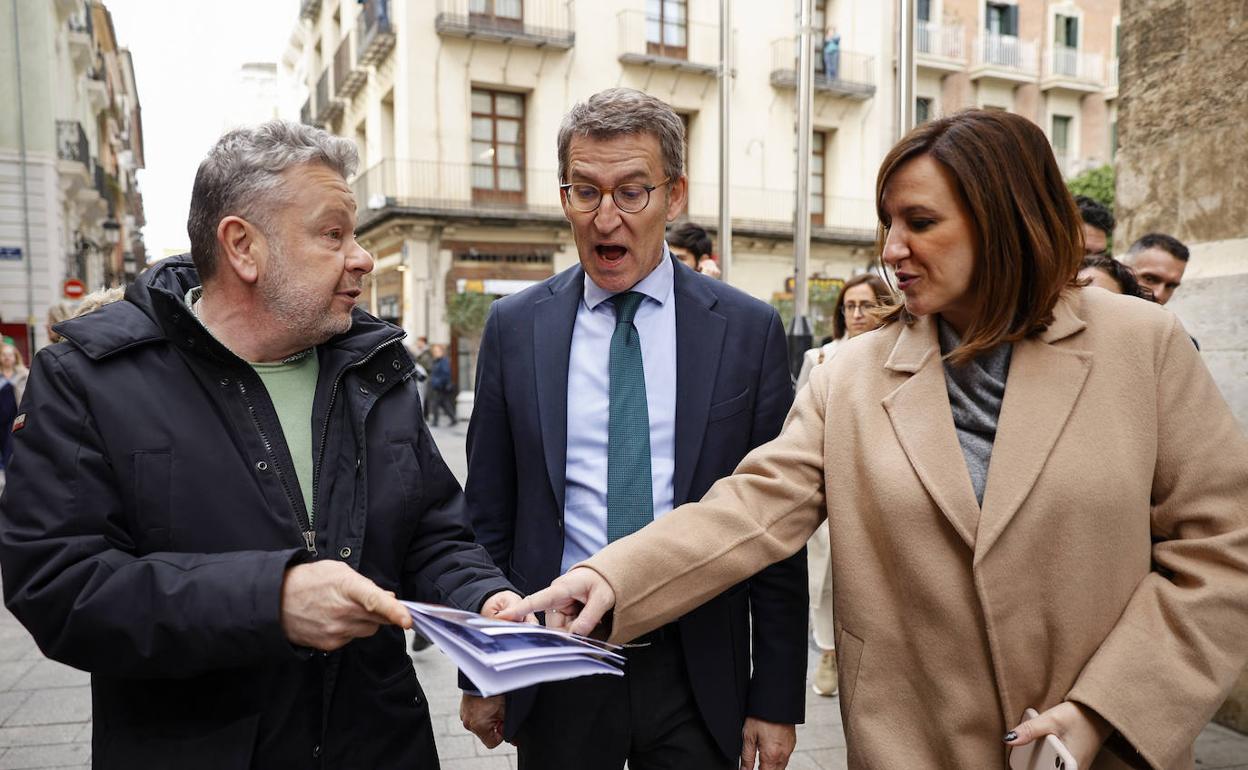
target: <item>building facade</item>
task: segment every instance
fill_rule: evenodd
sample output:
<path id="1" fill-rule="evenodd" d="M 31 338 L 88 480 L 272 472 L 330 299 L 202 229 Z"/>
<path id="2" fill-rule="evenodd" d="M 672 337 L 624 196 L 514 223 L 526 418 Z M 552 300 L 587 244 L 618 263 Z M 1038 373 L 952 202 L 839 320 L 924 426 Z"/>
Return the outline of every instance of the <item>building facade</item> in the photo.
<path id="1" fill-rule="evenodd" d="M 718 142 L 719 0 L 405 0 L 306 0 L 279 73 L 288 89 L 303 89 L 301 119 L 357 141 L 363 163 L 354 185 L 361 208 L 360 237 L 379 259 L 368 294 L 371 310 L 435 341 L 451 341 L 462 388 L 470 388 L 472 340 L 447 323 L 464 293 L 508 294 L 575 263 L 577 256 L 559 204 L 555 141 L 560 120 L 574 103 L 612 85 L 635 87 L 669 102 L 686 120 L 690 219 L 716 234 L 718 218 Z M 873 199 L 877 165 L 896 138 L 895 4 L 849 0 L 814 0 L 816 38 L 811 176 L 812 245 L 808 270 L 813 277 L 840 279 L 867 268 L 873 261 L 876 220 Z M 731 283 L 766 301 L 782 296 L 793 273 L 793 216 L 795 211 L 798 29 L 796 0 L 734 4 L 730 194 L 733 223 Z M 1024 0 L 1015 45 L 993 37 L 991 66 L 976 68 L 976 30 L 1003 28 L 985 0 L 938 0 L 920 5 L 919 107 L 929 116 L 974 104 L 1010 109 L 1063 129 L 1071 170 L 1108 161 L 1107 60 L 1102 53 L 1095 88 L 1076 77 L 1097 58 L 1078 41 L 1071 66 L 1062 48 L 1055 77 L 1042 81 L 1039 39 L 1049 3 Z M 1037 56 L 1034 73 L 1010 74 L 995 53 L 1023 48 L 1024 35 Z M 1078 0 L 1071 15 L 1099 30 L 1112 28 L 1103 0 Z M 831 60 L 822 55 L 824 36 L 835 36 L 839 46 Z M 1082 103 L 1094 90 L 1100 117 Z M 1083 41 L 1077 30 L 1066 40 Z"/>
<path id="2" fill-rule="evenodd" d="M 49 305 L 66 299 L 65 284 L 69 278 L 81 281 L 86 291 L 128 283 L 146 261 L 140 229 L 144 224 L 142 200 L 134 174 L 144 165 L 141 111 L 130 53 L 117 42 L 110 15 L 102 3 L 91 0 L 51 0 L 38 3 L 17 3 L 17 28 L 10 13 L 0 14 L 0 98 L 8 107 L 0 117 L 0 274 L 0 313 L 6 333 L 32 350 L 46 343 L 45 319 Z M 19 110 L 18 77 L 20 71 L 22 99 Z"/>

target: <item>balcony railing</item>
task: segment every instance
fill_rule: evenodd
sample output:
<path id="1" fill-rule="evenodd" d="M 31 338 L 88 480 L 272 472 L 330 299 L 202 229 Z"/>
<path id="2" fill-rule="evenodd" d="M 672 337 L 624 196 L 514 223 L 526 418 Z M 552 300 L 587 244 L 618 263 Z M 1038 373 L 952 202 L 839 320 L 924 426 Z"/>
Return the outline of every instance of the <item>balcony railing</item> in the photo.
<path id="1" fill-rule="evenodd" d="M 56 120 L 58 159 L 76 162 L 89 167 L 91 162 L 88 138 L 81 124 L 77 121 Z"/>
<path id="2" fill-rule="evenodd" d="M 1076 48 L 1055 45 L 1048 51 L 1046 77 L 1090 82 L 1099 85 L 1104 73 L 1103 57 L 1097 53 L 1082 52 Z"/>
<path id="3" fill-rule="evenodd" d="M 571 48 L 575 41 L 575 26 L 573 18 L 572 4 L 563 0 L 513 0 L 512 6 L 501 10 L 516 10 L 517 16 L 498 14 L 504 0 L 495 0 L 492 6 L 484 0 L 438 0 L 435 28 L 440 35 L 488 40 L 534 47 Z"/>
<path id="4" fill-rule="evenodd" d="M 719 69 L 719 26 L 688 21 L 672 23 L 640 11 L 621 11 L 618 16 L 620 62 L 715 76 Z"/>
<path id="5" fill-rule="evenodd" d="M 341 115 L 343 108 L 342 101 L 333 94 L 331 87 L 330 68 L 326 67 L 318 80 L 316 91 L 316 95 L 314 111 L 314 121 L 319 124 L 324 125 L 329 123 Z"/>
<path id="6" fill-rule="evenodd" d="M 962 62 L 966 62 L 966 54 L 964 42 L 964 28 L 960 26 L 947 26 L 932 22 L 918 21 L 915 28 L 917 53 L 921 56 L 937 57 Z"/>
<path id="7" fill-rule="evenodd" d="M 363 0 L 357 20 L 357 63 L 361 65 L 378 65 L 386 58 L 394 47 L 396 40 L 395 31 L 392 25 L 390 0 Z"/>
<path id="8" fill-rule="evenodd" d="M 490 167 L 467 164 L 454 164 L 415 160 L 384 159 L 358 176 L 352 184 L 364 222 L 383 209 L 398 207 L 451 216 L 498 217 L 510 219 L 538 218 L 552 220 L 562 220 L 557 173 L 552 169 L 518 169 L 518 174 L 507 178 L 509 190 L 478 186 L 486 177 L 493 181 L 493 174 L 484 174 Z"/>
<path id="9" fill-rule="evenodd" d="M 828 92 L 854 100 L 870 99 L 875 94 L 875 61 L 873 57 L 840 49 L 832 63 L 834 69 L 830 72 L 817 44 L 811 54 L 811 61 L 815 71 L 814 88 L 818 91 Z M 796 88 L 797 82 L 799 43 L 795 38 L 784 38 L 773 41 L 771 48 L 771 69 L 770 80 L 773 86 L 779 88 Z"/>
<path id="10" fill-rule="evenodd" d="M 343 38 L 334 56 L 333 73 L 333 90 L 336 95 L 348 99 L 354 96 L 363 86 L 367 82 L 368 72 L 363 66 L 357 65 L 357 58 L 355 54 L 355 34 L 353 30 Z"/>
<path id="11" fill-rule="evenodd" d="M 987 33 L 977 38 L 975 49 L 975 64 L 977 69 L 983 71 L 989 70 L 1008 74 L 1014 77 L 1035 77 L 1038 69 L 1036 45 L 1034 41 L 1024 40 L 1014 36 Z"/>

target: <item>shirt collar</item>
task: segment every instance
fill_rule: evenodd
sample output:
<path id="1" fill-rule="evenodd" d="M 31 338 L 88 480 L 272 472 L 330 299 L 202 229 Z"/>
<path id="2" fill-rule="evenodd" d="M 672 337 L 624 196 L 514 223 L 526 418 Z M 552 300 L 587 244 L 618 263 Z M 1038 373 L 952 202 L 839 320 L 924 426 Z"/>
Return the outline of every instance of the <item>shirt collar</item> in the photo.
<path id="1" fill-rule="evenodd" d="M 670 253 L 664 241 L 662 258 L 656 268 L 629 290 L 638 292 L 656 301 L 661 305 L 665 304 L 673 291 L 674 270 Z M 612 298 L 614 294 L 605 291 L 594 282 L 587 273 L 584 278 L 583 301 L 589 310 L 594 310 L 602 303 Z"/>

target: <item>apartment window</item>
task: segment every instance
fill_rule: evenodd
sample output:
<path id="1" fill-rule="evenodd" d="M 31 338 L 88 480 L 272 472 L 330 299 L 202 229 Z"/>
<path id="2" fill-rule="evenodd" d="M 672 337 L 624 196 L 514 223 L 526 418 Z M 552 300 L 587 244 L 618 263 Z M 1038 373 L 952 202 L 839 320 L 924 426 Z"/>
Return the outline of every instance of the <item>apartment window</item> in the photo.
<path id="1" fill-rule="evenodd" d="M 1068 116 L 1054 115 L 1052 121 L 1051 143 L 1053 148 L 1054 154 L 1063 175 L 1068 174 L 1070 149 L 1070 141 L 1072 118 Z"/>
<path id="2" fill-rule="evenodd" d="M 986 29 L 990 33 L 1003 36 L 1018 37 L 1018 7 L 1014 4 L 994 2 L 987 2 L 985 8 Z"/>
<path id="3" fill-rule="evenodd" d="M 916 99 L 915 112 L 915 125 L 921 125 L 927 122 L 931 118 L 932 100 L 931 98 L 920 97 Z"/>
<path id="4" fill-rule="evenodd" d="M 917 15 L 917 20 L 921 22 L 931 22 L 931 0 L 918 0 L 916 9 Z"/>
<path id="5" fill-rule="evenodd" d="M 649 54 L 670 58 L 687 59 L 687 0 L 647 0 L 647 16 L 646 20 L 647 50 Z"/>
<path id="6" fill-rule="evenodd" d="M 524 96 L 517 94 L 473 88 L 471 95 L 472 117 L 471 135 L 473 196 L 475 201 L 519 203 L 523 201 L 525 185 L 524 174 Z"/>
<path id="7" fill-rule="evenodd" d="M 825 222 L 825 164 L 828 140 L 826 132 L 816 131 L 812 133 L 810 175 L 810 207 L 812 224 L 822 226 Z"/>
<path id="8" fill-rule="evenodd" d="M 1078 48 L 1079 42 L 1079 19 L 1076 17 L 1058 14 L 1055 18 L 1055 44 L 1069 48 Z"/>
<path id="9" fill-rule="evenodd" d="M 523 30 L 523 0 L 470 0 L 469 4 L 470 20 L 474 26 L 483 26 L 500 29 Z"/>
<path id="10" fill-rule="evenodd" d="M 683 170 L 686 176 L 690 176 L 689 170 L 691 163 L 691 129 L 692 115 L 687 113 L 677 113 L 683 125 L 685 140 L 685 162 Z"/>

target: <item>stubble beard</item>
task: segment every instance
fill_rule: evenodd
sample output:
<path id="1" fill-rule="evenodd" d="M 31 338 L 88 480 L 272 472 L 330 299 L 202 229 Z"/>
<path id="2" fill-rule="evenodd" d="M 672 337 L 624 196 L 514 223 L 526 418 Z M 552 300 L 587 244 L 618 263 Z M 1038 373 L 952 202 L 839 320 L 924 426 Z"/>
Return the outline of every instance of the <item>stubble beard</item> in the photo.
<path id="1" fill-rule="evenodd" d="M 322 293 L 299 282 L 295 276 L 288 256 L 281 244 L 271 240 L 272 246 L 269 267 L 258 288 L 269 311 L 294 343 L 301 347 L 310 347 L 321 344 L 329 339 L 350 329 L 352 322 L 350 314 L 342 315 L 336 314 L 333 307 L 334 297 L 326 298 Z"/>

